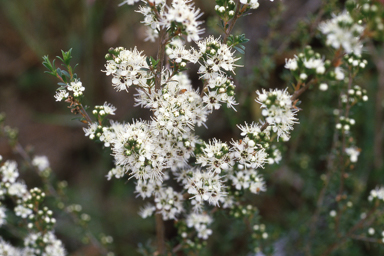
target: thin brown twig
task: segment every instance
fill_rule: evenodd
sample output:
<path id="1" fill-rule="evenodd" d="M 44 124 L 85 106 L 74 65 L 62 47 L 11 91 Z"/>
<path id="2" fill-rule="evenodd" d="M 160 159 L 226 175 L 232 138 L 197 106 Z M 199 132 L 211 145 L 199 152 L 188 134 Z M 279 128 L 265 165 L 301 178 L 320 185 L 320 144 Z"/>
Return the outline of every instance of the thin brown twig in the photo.
<path id="1" fill-rule="evenodd" d="M 163 218 L 161 213 L 156 213 L 155 216 L 156 226 L 157 244 L 157 255 L 163 255 L 165 252 L 165 230 Z"/>

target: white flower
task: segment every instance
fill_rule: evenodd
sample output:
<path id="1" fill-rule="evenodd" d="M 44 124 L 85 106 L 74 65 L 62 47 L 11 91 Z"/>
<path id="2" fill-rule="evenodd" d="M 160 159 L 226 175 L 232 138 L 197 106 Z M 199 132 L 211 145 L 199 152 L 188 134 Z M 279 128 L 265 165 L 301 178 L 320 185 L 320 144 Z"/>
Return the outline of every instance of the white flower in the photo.
<path id="1" fill-rule="evenodd" d="M 221 173 L 222 170 L 228 170 L 233 164 L 233 162 L 228 154 L 229 150 L 227 143 L 223 143 L 215 138 L 207 144 L 206 143 L 203 149 L 204 154 L 199 154 L 201 155 L 196 156 L 196 163 L 201 164 L 204 168 L 206 165 L 207 171 L 211 171 L 217 173 Z"/>
<path id="2" fill-rule="evenodd" d="M 370 202 L 371 201 L 376 198 L 380 200 L 384 201 L 384 187 L 378 187 L 373 190 L 371 190 L 370 195 L 368 198 Z"/>
<path id="3" fill-rule="evenodd" d="M 226 44 L 222 44 L 219 38 L 216 39 L 212 36 L 210 36 L 204 40 L 198 41 L 199 51 L 199 55 L 204 58 L 200 63 L 201 65 L 199 69 L 198 73 L 201 74 L 201 78 L 208 79 L 214 79 L 219 76 L 224 76 L 224 71 L 229 71 L 234 72 L 235 67 L 240 66 L 234 63 L 241 58 L 233 58 L 234 53 Z"/>
<path id="4" fill-rule="evenodd" d="M 169 57 L 169 58 L 173 60 L 177 63 L 181 63 L 184 60 L 192 62 L 195 62 L 195 59 L 194 54 L 187 50 L 185 48 L 182 44 L 181 46 L 177 46 L 172 48 L 170 47 L 167 48 L 166 53 Z"/>
<path id="5" fill-rule="evenodd" d="M 309 69 L 315 69 L 317 74 L 324 74 L 325 70 L 324 61 L 322 59 L 310 58 L 309 60 L 305 59 L 303 63 L 306 68 Z"/>
<path id="6" fill-rule="evenodd" d="M 298 111 L 292 106 L 291 95 L 289 95 L 286 89 L 284 91 L 275 89 L 276 90 L 265 91 L 264 89 L 262 92 L 256 91 L 259 96 L 255 101 L 261 104 L 262 111 L 262 115 L 265 116 L 266 121 L 270 124 L 270 129 L 277 133 L 278 137 L 283 136 L 289 136 L 289 131 L 293 129 L 293 124 L 296 123 L 297 119 L 295 116 Z"/>
<path id="7" fill-rule="evenodd" d="M 24 205 L 17 205 L 14 210 L 17 217 L 18 216 L 19 216 L 25 219 L 26 218 L 30 215 L 32 214 L 32 210 L 23 206 Z"/>
<path id="8" fill-rule="evenodd" d="M 140 212 L 139 213 L 140 216 L 144 219 L 148 217 L 152 216 L 156 209 L 156 207 L 150 204 L 147 204 L 145 207 L 141 208 Z"/>
<path id="9" fill-rule="evenodd" d="M 9 161 L 8 159 L 0 169 L 0 171 L 2 175 L 2 180 L 3 182 L 7 182 L 14 183 L 16 179 L 19 175 L 17 168 L 17 163 L 14 161 Z"/>
<path id="10" fill-rule="evenodd" d="M 345 149 L 346 154 L 350 156 L 350 161 L 354 163 L 355 162 L 357 162 L 359 154 L 360 154 L 360 150 L 356 147 L 350 147 Z"/>
<path id="11" fill-rule="evenodd" d="M 32 165 L 36 167 L 39 171 L 43 171 L 48 168 L 50 166 L 48 158 L 45 156 L 35 156 L 32 161 Z"/>
<path id="12" fill-rule="evenodd" d="M 56 93 L 54 97 L 55 97 L 56 101 L 62 101 L 64 99 L 68 98 L 69 94 L 66 90 L 59 90 L 57 91 L 56 92 Z"/>
<path id="13" fill-rule="evenodd" d="M 82 95 L 84 90 L 86 89 L 82 86 L 82 83 L 78 80 L 74 80 L 76 81 L 69 83 L 71 84 L 67 86 L 67 88 L 68 90 L 73 92 L 74 97 L 77 97 Z"/>
<path id="14" fill-rule="evenodd" d="M 46 245 L 42 252 L 41 253 L 42 256 L 65 256 L 66 252 L 61 241 L 57 239 L 53 232 L 48 232 L 44 234 L 40 233 L 30 233 L 26 238 L 25 236 L 24 243 L 25 247 L 23 256 L 24 255 L 31 255 L 30 252 L 34 255 L 34 253 L 32 253 L 38 245 L 38 244 L 42 242 Z"/>
<path id="15" fill-rule="evenodd" d="M 191 199 L 195 200 L 195 210 L 199 210 L 201 205 L 205 201 L 212 205 L 216 206 L 225 196 L 224 185 L 223 185 L 219 175 L 211 172 L 204 171 L 197 169 L 191 169 L 190 173 L 193 177 L 187 178 L 187 182 L 185 185 L 185 189 L 187 189 L 188 193 L 192 195 Z"/>
<path id="16" fill-rule="evenodd" d="M 166 188 L 162 188 L 156 196 L 155 198 L 156 208 L 162 215 L 164 220 L 177 219 L 177 215 L 181 213 L 184 209 L 183 204 L 183 196 L 182 194 L 175 191 L 174 191 L 172 187 L 168 187 Z"/>
<path id="17" fill-rule="evenodd" d="M 195 9 L 191 0 L 179 0 L 177 1 L 173 1 L 171 6 L 166 13 L 165 18 L 162 22 L 161 25 L 169 27 L 172 22 L 180 23 L 178 24 L 181 25 L 187 36 L 187 40 L 188 42 L 192 41 L 196 41 L 200 39 L 199 34 L 203 34 L 204 30 L 199 28 L 199 25 L 203 23 L 197 20 L 202 14 L 199 9 Z"/>
<path id="18" fill-rule="evenodd" d="M 147 86 L 146 81 L 152 77 L 149 72 L 143 69 L 149 69 L 148 65 L 146 61 L 146 57 L 142 55 L 142 52 L 139 52 L 136 47 L 132 50 L 128 50 L 121 47 L 119 47 L 114 50 L 118 51 L 118 55 L 114 57 L 114 60 L 108 60 L 106 66 L 106 75 L 113 75 L 112 84 L 118 92 L 119 91 L 124 90 L 128 91 L 129 87 L 134 85 L 139 86 Z"/>
<path id="19" fill-rule="evenodd" d="M 126 170 L 120 166 L 116 166 L 116 167 L 112 169 L 108 172 L 107 176 L 106 176 L 109 181 L 113 176 L 118 179 L 124 176 L 126 172 Z"/>
<path id="20" fill-rule="evenodd" d="M 319 89 L 322 91 L 327 91 L 328 89 L 328 85 L 326 83 L 322 83 L 319 85 Z"/>
<path id="21" fill-rule="evenodd" d="M 259 6 L 258 0 L 240 0 L 240 4 L 241 3 L 245 5 L 245 4 L 249 4 L 251 9 L 257 9 Z M 273 2 L 273 0 L 270 1 Z"/>
<path id="22" fill-rule="evenodd" d="M 212 112 L 213 109 L 219 109 L 221 105 L 219 101 L 219 96 L 216 91 L 209 91 L 209 93 L 208 94 L 204 94 L 203 99 L 203 103 L 204 101 L 205 105 L 210 112 Z"/>
<path id="23" fill-rule="evenodd" d="M 297 60 L 297 56 L 294 57 L 296 58 L 290 59 L 285 59 L 286 65 L 285 63 L 285 68 L 289 69 L 294 71 L 295 70 L 298 68 Z"/>
<path id="24" fill-rule="evenodd" d="M 6 223 L 6 208 L 1 206 L 0 207 L 0 227 Z M 0 248 L 0 252 L 1 254 L 1 250 Z M 0 246 L 1 248 L 1 244 Z"/>
<path id="25" fill-rule="evenodd" d="M 335 69 L 335 76 L 336 74 L 335 78 L 338 80 L 343 80 L 345 77 L 345 75 L 342 69 L 343 68 L 337 67 Z"/>
<path id="26" fill-rule="evenodd" d="M 211 216 L 210 216 L 205 213 L 190 213 L 186 218 L 186 223 L 189 228 L 193 228 L 192 227 L 196 230 L 198 234 L 198 238 L 201 238 L 207 240 L 208 236 L 212 234 L 212 230 L 207 228 L 207 226 L 211 224 L 213 220 Z"/>
<path id="27" fill-rule="evenodd" d="M 84 133 L 85 131 L 85 136 L 89 136 L 90 139 L 94 139 L 95 138 L 95 134 L 98 127 L 98 123 L 96 122 L 92 123 L 90 123 L 88 127 L 89 128 L 83 128 Z"/>
<path id="28" fill-rule="evenodd" d="M 12 184 L 8 187 L 8 194 L 12 196 L 16 196 L 20 198 L 21 198 L 27 194 L 28 194 L 27 187 L 24 183 L 16 182 Z"/>
<path id="29" fill-rule="evenodd" d="M 0 239 L 0 255 L 19 256 L 25 256 L 27 255 L 23 253 L 18 249 L 14 247 L 10 244 L 6 242 L 1 238 Z"/>
<path id="30" fill-rule="evenodd" d="M 103 111 L 104 109 L 105 114 L 110 115 L 115 115 L 116 107 L 115 108 L 112 104 L 105 102 L 103 106 Z"/>
<path id="31" fill-rule="evenodd" d="M 258 145 L 256 145 L 252 139 L 251 141 L 249 137 L 245 137 L 243 140 L 239 141 L 233 141 L 232 143 L 231 154 L 231 158 L 235 159 L 240 164 L 244 165 L 248 168 L 252 168 L 257 169 L 255 168 L 263 167 L 265 162 L 268 155 L 263 148 L 262 148 Z"/>
<path id="32" fill-rule="evenodd" d="M 363 46 L 360 40 L 360 37 L 364 30 L 364 27 L 354 22 L 348 11 L 344 11 L 338 15 L 333 15 L 332 19 L 319 23 L 319 30 L 327 36 L 326 44 L 331 46 L 336 49 L 339 49 L 341 46 L 345 51 L 347 53 L 353 53 L 358 56 L 360 56 L 362 51 Z"/>

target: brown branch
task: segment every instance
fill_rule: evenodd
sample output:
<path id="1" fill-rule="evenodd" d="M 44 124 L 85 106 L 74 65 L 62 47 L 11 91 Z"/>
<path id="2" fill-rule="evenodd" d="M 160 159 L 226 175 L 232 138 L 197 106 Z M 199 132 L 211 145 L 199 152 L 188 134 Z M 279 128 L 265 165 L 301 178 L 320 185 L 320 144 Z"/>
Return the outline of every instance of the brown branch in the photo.
<path id="1" fill-rule="evenodd" d="M 236 8 L 234 16 L 231 20 L 230 23 L 229 27 L 225 30 L 225 34 L 223 38 L 223 43 L 226 43 L 228 38 L 228 37 L 233 29 L 235 25 L 235 24 L 239 18 L 240 18 L 247 8 L 247 7 L 245 4 L 241 10 L 240 9 L 240 5 L 239 0 L 237 0 L 236 3 Z"/>
<path id="2" fill-rule="evenodd" d="M 155 215 L 156 227 L 157 245 L 157 250 L 156 255 L 161 255 L 165 254 L 165 231 L 164 222 L 162 218 L 162 214 L 160 213 L 156 213 Z"/>

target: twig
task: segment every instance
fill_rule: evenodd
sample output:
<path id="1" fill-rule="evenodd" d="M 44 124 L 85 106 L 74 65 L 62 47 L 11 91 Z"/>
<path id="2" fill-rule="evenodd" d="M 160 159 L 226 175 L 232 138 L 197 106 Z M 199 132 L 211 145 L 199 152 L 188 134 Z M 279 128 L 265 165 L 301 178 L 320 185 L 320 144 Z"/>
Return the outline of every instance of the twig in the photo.
<path id="1" fill-rule="evenodd" d="M 162 214 L 160 213 L 156 213 L 158 214 L 155 214 L 156 227 L 157 243 L 157 255 L 163 255 L 165 252 L 165 231 L 164 222 L 162 218 Z"/>

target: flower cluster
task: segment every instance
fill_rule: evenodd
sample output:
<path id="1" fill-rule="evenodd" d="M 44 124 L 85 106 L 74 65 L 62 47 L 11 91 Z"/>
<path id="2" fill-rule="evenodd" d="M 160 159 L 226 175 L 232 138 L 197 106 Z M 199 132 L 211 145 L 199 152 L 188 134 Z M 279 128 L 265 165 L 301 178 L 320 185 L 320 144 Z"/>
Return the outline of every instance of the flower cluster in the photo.
<path id="1" fill-rule="evenodd" d="M 291 59 L 286 59 L 285 68 L 289 69 L 292 73 L 296 79 L 296 80 L 305 82 L 309 80 L 309 78 L 314 77 L 318 77 L 323 76 L 328 68 L 330 67 L 331 63 L 329 60 L 324 60 L 319 53 L 316 53 L 310 46 L 306 46 L 305 51 L 297 56 Z"/>
<path id="2" fill-rule="evenodd" d="M 124 90 L 128 91 L 128 88 L 134 85 L 137 86 L 147 86 L 147 80 L 151 78 L 150 74 L 144 70 L 149 68 L 145 56 L 141 56 L 142 52 L 140 52 L 135 48 L 132 50 L 128 50 L 121 47 L 114 49 L 110 49 L 108 54 L 106 56 L 107 60 L 106 69 L 105 71 L 107 76 L 113 75 L 112 84 L 118 92 L 119 91 Z"/>
<path id="3" fill-rule="evenodd" d="M 182 183 L 185 184 L 185 188 L 192 197 L 191 197 L 195 210 L 201 210 L 204 202 L 205 201 L 214 206 L 218 205 L 220 200 L 225 196 L 224 186 L 220 176 L 215 173 L 211 172 L 204 171 L 196 169 L 190 169 L 186 174 L 187 178 L 182 180 Z"/>
<path id="4" fill-rule="evenodd" d="M 376 188 L 372 190 L 371 190 L 370 194 L 368 198 L 369 201 L 371 201 L 377 198 L 378 199 L 384 201 L 384 188 L 382 187 L 378 187 Z"/>
<path id="5" fill-rule="evenodd" d="M 289 131 L 293 129 L 293 124 L 296 123 L 297 119 L 295 116 L 298 110 L 294 108 L 292 103 L 291 96 L 285 89 L 284 91 L 274 89 L 276 90 L 270 90 L 268 91 L 264 90 L 261 92 L 257 90 L 258 97 L 255 101 L 261 104 L 262 111 L 262 115 L 264 116 L 267 123 L 270 124 L 274 132 L 277 132 L 278 137 L 282 136 L 289 137 Z"/>
<path id="6" fill-rule="evenodd" d="M 205 214 L 192 213 L 186 217 L 186 223 L 188 228 L 192 228 L 192 227 L 196 230 L 198 238 L 206 239 L 212 234 L 212 230 L 207 228 L 207 226 L 211 224 L 213 220 L 209 215 Z"/>
<path id="7" fill-rule="evenodd" d="M 143 23 L 147 26 L 147 36 L 146 40 L 154 41 L 158 36 L 158 29 L 163 28 L 170 32 L 178 35 L 185 34 L 188 42 L 192 41 L 196 41 L 200 39 L 200 35 L 205 31 L 199 27 L 202 22 L 197 20 L 201 15 L 200 10 L 194 7 L 190 0 L 182 0 L 172 1 L 171 6 L 166 6 L 165 0 L 155 0 L 153 1 L 149 1 L 151 4 L 144 6 L 140 6 L 138 12 L 144 14 L 144 19 Z M 134 1 L 126 1 L 122 3 L 134 4 Z M 157 9 L 153 9 L 155 5 Z"/>
<path id="8" fill-rule="evenodd" d="M 332 19 L 319 23 L 319 29 L 323 34 L 327 36 L 326 44 L 331 46 L 336 49 L 343 48 L 346 53 L 353 53 L 358 56 L 360 56 L 362 51 L 363 46 L 360 40 L 360 36 L 361 36 L 364 30 L 364 26 L 357 24 L 353 19 L 348 11 L 344 11 L 336 16 L 335 14 Z"/>
<path id="9" fill-rule="evenodd" d="M 253 193 L 256 194 L 266 191 L 266 188 L 265 183 L 263 179 L 258 173 L 255 169 L 248 169 L 244 167 L 245 166 L 239 164 L 236 169 L 233 170 L 230 174 L 228 178 L 230 179 L 233 185 L 237 190 L 248 189 Z"/>
<path id="10" fill-rule="evenodd" d="M 357 162 L 359 154 L 360 154 L 360 150 L 356 147 L 350 147 L 345 149 L 345 153 L 350 157 L 350 161 L 354 163 Z"/>
<path id="11" fill-rule="evenodd" d="M 174 219 L 184 210 L 183 203 L 183 196 L 181 193 L 174 191 L 172 187 L 168 187 L 166 188 L 162 188 L 159 192 L 155 197 L 154 201 L 156 205 L 156 210 L 157 208 L 158 212 L 162 214 L 164 220 Z"/>
<path id="12" fill-rule="evenodd" d="M 15 215 L 19 218 L 26 220 L 29 233 L 24 239 L 24 248 L 17 248 L 6 242 L 0 238 L 0 255 L 53 255 L 57 256 L 66 255 L 62 242 L 56 238 L 53 232 L 53 227 L 57 220 L 53 216 L 53 212 L 43 205 L 45 193 L 38 188 L 34 188 L 28 191 L 27 187 L 23 181 L 17 180 L 19 174 L 17 164 L 15 161 L 8 160 L 1 164 L 0 171 L 0 226 L 7 224 L 7 212 L 5 207 L 1 206 L 1 201 L 5 200 L 9 198 L 13 199 L 16 204 L 13 210 Z M 40 173 L 49 169 L 49 160 L 44 156 L 35 156 L 32 161 L 33 166 L 35 166 Z"/>

